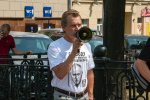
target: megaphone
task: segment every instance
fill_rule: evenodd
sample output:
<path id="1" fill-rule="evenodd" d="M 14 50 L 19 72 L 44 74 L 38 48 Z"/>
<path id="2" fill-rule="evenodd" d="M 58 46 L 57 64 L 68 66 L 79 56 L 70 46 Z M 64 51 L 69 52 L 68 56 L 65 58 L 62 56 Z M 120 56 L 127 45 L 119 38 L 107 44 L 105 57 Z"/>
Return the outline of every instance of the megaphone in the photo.
<path id="1" fill-rule="evenodd" d="M 91 29 L 87 27 L 83 27 L 79 29 L 76 33 L 76 37 L 82 42 L 84 42 L 84 43 L 89 41 L 90 40 L 91 40 L 93 34 L 92 33 Z"/>

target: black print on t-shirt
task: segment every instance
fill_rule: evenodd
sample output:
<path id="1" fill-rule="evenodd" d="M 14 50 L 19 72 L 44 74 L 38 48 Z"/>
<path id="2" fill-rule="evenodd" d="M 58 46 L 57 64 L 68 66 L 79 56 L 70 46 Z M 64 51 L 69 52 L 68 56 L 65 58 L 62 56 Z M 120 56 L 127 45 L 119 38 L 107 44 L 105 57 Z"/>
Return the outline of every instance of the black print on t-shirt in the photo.
<path id="1" fill-rule="evenodd" d="M 75 57 L 74 62 L 87 62 L 87 57 L 85 56 L 85 52 L 80 52 L 76 55 L 76 59 Z"/>
<path id="2" fill-rule="evenodd" d="M 71 77 L 73 82 L 76 87 L 78 87 L 80 85 L 82 78 L 83 71 L 82 70 L 81 65 L 74 63 L 74 64 L 71 71 Z"/>
<path id="3" fill-rule="evenodd" d="M 85 52 L 80 52 L 75 55 L 81 57 L 85 56 Z"/>
<path id="4" fill-rule="evenodd" d="M 86 83 L 86 79 L 83 79 L 82 82 L 82 87 L 85 87 Z"/>

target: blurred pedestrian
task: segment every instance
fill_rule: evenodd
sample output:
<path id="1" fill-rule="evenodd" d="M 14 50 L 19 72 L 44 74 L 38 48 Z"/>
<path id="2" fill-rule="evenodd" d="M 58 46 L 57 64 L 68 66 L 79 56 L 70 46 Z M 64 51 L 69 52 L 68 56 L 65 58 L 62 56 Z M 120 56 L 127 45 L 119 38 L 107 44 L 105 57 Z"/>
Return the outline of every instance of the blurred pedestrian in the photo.
<path id="1" fill-rule="evenodd" d="M 150 83 L 150 38 L 149 38 L 146 44 L 146 45 L 142 50 L 140 54 L 135 62 L 135 66 L 134 66 L 140 74 L 140 76 L 143 76 L 140 78 L 144 78 L 144 81 L 145 79 L 147 84 L 147 81 L 149 85 Z M 150 90 L 150 84 L 147 89 L 149 88 Z"/>
<path id="2" fill-rule="evenodd" d="M 30 54 L 33 52 L 31 51 L 21 51 L 16 49 L 16 47 L 14 39 L 11 35 L 9 35 L 11 28 L 9 24 L 3 24 L 2 26 L 1 24 L 0 31 L 0 56 L 1 60 L 0 58 L 0 64 L 8 64 L 8 60 L 4 59 L 1 58 L 9 58 L 9 52 L 11 49 L 13 53 L 18 54 Z"/>

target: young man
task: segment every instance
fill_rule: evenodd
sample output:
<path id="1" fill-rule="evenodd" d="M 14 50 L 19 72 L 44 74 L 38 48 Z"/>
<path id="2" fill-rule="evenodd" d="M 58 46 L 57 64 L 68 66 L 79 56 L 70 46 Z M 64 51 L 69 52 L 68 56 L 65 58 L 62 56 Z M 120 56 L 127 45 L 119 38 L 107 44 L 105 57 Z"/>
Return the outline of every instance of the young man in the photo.
<path id="1" fill-rule="evenodd" d="M 94 77 L 93 68 L 95 67 L 90 46 L 89 43 L 84 43 L 80 42 L 80 40 L 76 38 L 76 33 L 82 26 L 82 22 L 81 17 L 78 11 L 72 9 L 67 11 L 63 13 L 61 21 L 61 25 L 64 32 L 64 36 L 61 38 L 53 42 L 49 45 L 48 52 L 48 57 L 50 65 L 50 69 L 51 69 L 53 74 L 53 78 L 51 83 L 54 88 L 54 100 L 93 100 L 94 96 L 93 97 Z"/>
<path id="2" fill-rule="evenodd" d="M 10 34 L 9 36 L 9 33 L 11 29 L 10 25 L 8 24 L 3 24 L 0 28 L 0 56 L 1 60 L 0 58 L 0 64 L 7 64 L 10 62 L 8 60 L 4 59 L 1 58 L 8 58 L 9 57 L 9 53 L 10 49 L 16 54 L 30 54 L 33 52 L 29 51 L 25 51 L 27 52 L 17 50 L 16 47 L 14 39 Z"/>

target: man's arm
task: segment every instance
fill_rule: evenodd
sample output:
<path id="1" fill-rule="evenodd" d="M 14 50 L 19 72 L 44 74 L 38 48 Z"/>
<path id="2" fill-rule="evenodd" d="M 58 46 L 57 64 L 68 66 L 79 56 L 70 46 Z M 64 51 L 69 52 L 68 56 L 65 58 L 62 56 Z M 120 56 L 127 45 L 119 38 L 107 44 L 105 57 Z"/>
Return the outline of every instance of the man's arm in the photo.
<path id="1" fill-rule="evenodd" d="M 22 51 L 15 49 L 17 48 L 12 48 L 12 51 L 16 54 L 32 54 L 32 51 Z"/>
<path id="2" fill-rule="evenodd" d="M 63 79 L 66 75 L 67 73 L 68 75 L 68 73 L 72 67 L 74 59 L 76 55 L 76 52 L 72 52 L 68 57 L 65 62 L 62 63 L 58 65 L 52 69 L 55 73 L 55 74 L 59 79 Z"/>
<path id="3" fill-rule="evenodd" d="M 93 69 L 92 69 L 88 71 L 87 75 L 88 83 L 87 88 L 88 90 L 89 100 L 94 100 L 93 90 L 94 88 L 94 74 Z"/>
<path id="4" fill-rule="evenodd" d="M 147 65 L 145 61 L 138 59 L 135 61 L 135 65 L 142 76 L 149 82 L 150 82 L 150 70 Z"/>
<path id="5" fill-rule="evenodd" d="M 68 74 L 72 67 L 74 60 L 75 57 L 78 52 L 79 48 L 83 45 L 82 44 L 77 38 L 73 43 L 73 47 L 72 51 L 66 60 L 58 65 L 52 69 L 57 77 L 60 79 L 62 79 Z"/>

